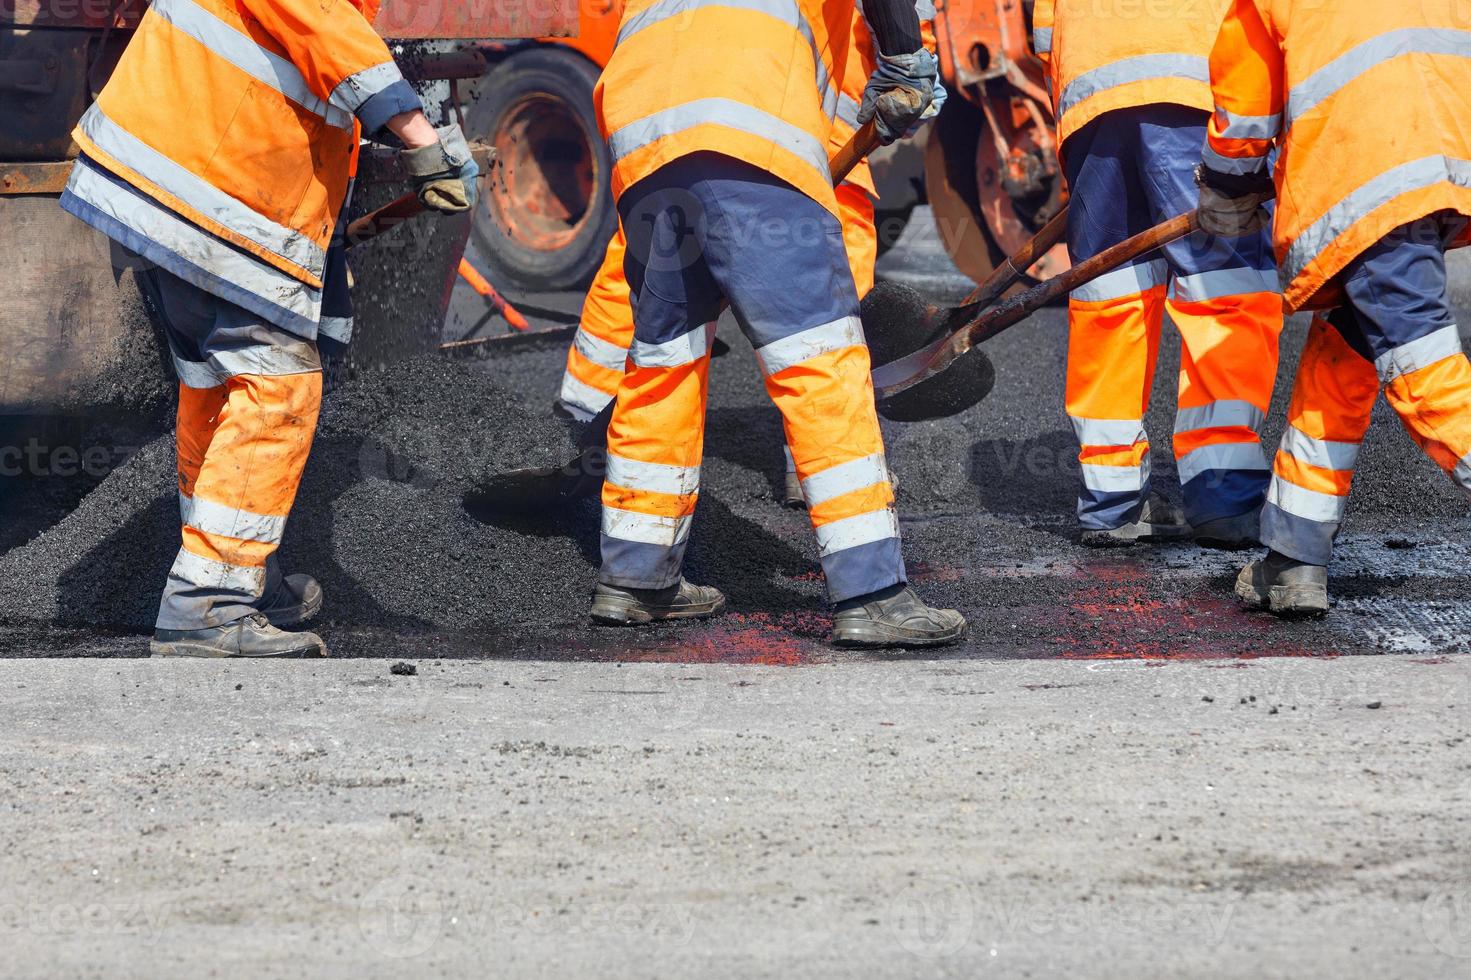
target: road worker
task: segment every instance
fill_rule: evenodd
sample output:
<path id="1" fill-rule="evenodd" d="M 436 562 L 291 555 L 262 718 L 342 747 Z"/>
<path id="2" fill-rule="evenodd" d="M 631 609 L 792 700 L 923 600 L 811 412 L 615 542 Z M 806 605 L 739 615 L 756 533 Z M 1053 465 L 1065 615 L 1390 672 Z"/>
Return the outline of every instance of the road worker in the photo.
<path id="1" fill-rule="evenodd" d="M 769 394 L 783 415 L 788 445 L 816 533 L 830 599 L 835 603 L 834 641 L 847 646 L 936 645 L 961 639 L 966 624 L 958 612 L 928 608 L 908 586 L 853 281 L 827 159 L 848 54 L 853 5 L 835 0 L 792 0 L 752 7 L 696 2 L 676 6 L 637 0 L 625 9 L 617 45 L 595 92 L 595 105 L 614 160 L 612 182 L 627 245 L 624 261 L 634 319 L 634 336 L 608 428 L 608 468 L 603 490 L 602 566 L 591 612 L 595 621 L 618 624 L 707 617 L 720 612 L 726 600 L 716 589 L 690 584 L 679 574 L 698 492 L 712 322 L 727 302 L 757 353 Z M 855 120 L 874 118 L 886 142 L 914 127 L 933 99 L 936 60 L 922 45 L 913 0 L 868 0 L 864 8 L 879 54 Z"/>
<path id="2" fill-rule="evenodd" d="M 557 411 L 581 423 L 590 420 L 615 398 L 635 332 L 623 264 L 626 245 L 621 225 L 616 231 L 584 303 L 577 332 L 569 351 L 556 405 Z M 875 209 L 877 190 L 866 158 L 840 183 L 835 192 L 850 266 L 858 296 L 863 297 L 873 287 L 878 248 Z M 872 36 L 861 11 L 855 7 L 846 67 L 828 143 L 830 156 L 845 145 L 858 129 L 857 115 L 864 90 L 877 62 Z M 790 451 L 786 451 L 784 502 L 793 507 L 805 506 Z M 927 50 L 935 52 L 933 3 L 923 0 L 915 7 L 921 23 L 921 38 Z M 925 116 L 936 117 L 947 93 L 937 79 L 934 100 Z"/>
<path id="3" fill-rule="evenodd" d="M 1077 508 L 1085 545 L 1107 546 L 1193 537 L 1207 546 L 1240 547 L 1254 543 L 1269 474 L 1259 437 L 1274 385 L 1283 315 L 1267 236 L 1254 231 L 1232 238 L 1197 235 L 1153 253 L 1072 293 L 1065 405 L 1081 446 L 1082 487 Z M 1071 194 L 1069 250 L 1078 263 L 1195 206 L 1195 175 L 1211 107 L 1207 57 L 1220 25 L 1220 5 L 1189 0 L 1162 0 L 1148 5 L 1095 3 L 1090 0 L 1037 0 L 1034 48 L 1048 65 L 1063 165 Z M 1180 331 L 1182 346 L 1173 447 L 1184 500 L 1183 513 L 1151 489 L 1150 444 L 1142 422 L 1150 400 L 1164 312 Z"/>
<path id="4" fill-rule="evenodd" d="M 1241 572 L 1236 593 L 1248 603 L 1284 615 L 1320 615 L 1328 610 L 1327 570 L 1333 542 L 1342 522 L 1358 454 L 1380 389 L 1414 441 L 1464 489 L 1471 493 L 1471 371 L 1447 296 L 1445 249 L 1467 244 L 1471 199 L 1471 24 L 1458 0 L 1428 0 L 1387 6 L 1374 0 L 1341 0 L 1330 8 L 1303 0 L 1235 0 L 1210 59 L 1215 110 L 1204 155 L 1200 201 L 1202 225 L 1223 233 L 1262 222 L 1261 204 L 1276 194 L 1275 240 L 1288 309 L 1319 309 L 1304 349 L 1262 519 L 1261 536 L 1270 553 Z M 1268 164 L 1276 150 L 1275 180 Z"/>
<path id="5" fill-rule="evenodd" d="M 151 650 L 156 655 L 233 656 L 326 655 L 322 640 L 311 632 L 286 632 L 320 610 L 323 590 L 307 575 L 283 575 L 274 560 L 312 443 L 323 388 L 318 339 L 347 342 L 351 328 L 345 258 L 337 231 L 362 135 L 391 131 L 404 145 L 403 161 L 427 207 L 446 213 L 469 210 L 475 166 L 458 130 L 441 139 L 372 26 L 377 0 L 154 0 L 106 87 L 73 133 L 81 152 L 61 203 L 64 208 L 140 258 L 139 283 L 163 326 L 178 376 L 177 465 L 183 543 L 166 581 Z"/>

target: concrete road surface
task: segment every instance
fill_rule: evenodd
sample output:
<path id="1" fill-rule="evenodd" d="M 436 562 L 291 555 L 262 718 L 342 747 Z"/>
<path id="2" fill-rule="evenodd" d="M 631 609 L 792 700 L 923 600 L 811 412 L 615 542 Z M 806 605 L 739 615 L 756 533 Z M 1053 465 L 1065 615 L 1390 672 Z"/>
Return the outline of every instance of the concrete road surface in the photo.
<path id="1" fill-rule="evenodd" d="M 394 676 L 384 660 L 295 664 L 66 660 L 0 662 L 0 881 L 0 930 L 7 976 L 1004 977 L 1457 977 L 1471 973 L 1471 657 L 1365 657 L 1206 662 L 839 662 L 801 668 L 720 665 L 419 662 L 417 676 Z"/>

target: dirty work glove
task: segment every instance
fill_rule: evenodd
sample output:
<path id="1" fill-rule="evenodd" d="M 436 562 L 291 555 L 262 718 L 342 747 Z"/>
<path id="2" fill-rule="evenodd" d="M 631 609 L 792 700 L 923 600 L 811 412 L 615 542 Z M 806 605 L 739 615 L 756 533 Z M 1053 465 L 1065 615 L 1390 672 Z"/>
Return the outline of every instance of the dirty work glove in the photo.
<path id="1" fill-rule="evenodd" d="M 1275 187 L 1270 175 L 1237 176 L 1219 173 L 1202 165 L 1196 170 L 1196 181 L 1200 189 L 1198 210 L 1200 227 L 1209 234 L 1230 238 L 1237 238 L 1259 233 L 1267 226 L 1270 216 L 1264 206 L 1275 198 Z"/>
<path id="2" fill-rule="evenodd" d="M 904 136 L 917 126 L 934 100 L 937 81 L 937 62 L 929 51 L 922 48 L 914 53 L 899 55 L 878 54 L 878 63 L 865 88 L 857 117 L 860 126 L 873 118 L 879 136 L 884 144 L 889 144 Z"/>
<path id="3" fill-rule="evenodd" d="M 420 200 L 428 209 L 446 214 L 462 213 L 472 208 L 477 201 L 478 191 L 476 182 L 479 172 L 460 128 L 454 124 L 439 128 L 440 142 L 430 146 L 400 151 L 400 158 Z"/>
<path id="4" fill-rule="evenodd" d="M 932 102 L 924 111 L 919 119 L 905 134 L 906 139 L 913 138 L 922 126 L 936 118 L 948 98 L 948 92 L 942 81 L 937 77 L 934 83 Z"/>

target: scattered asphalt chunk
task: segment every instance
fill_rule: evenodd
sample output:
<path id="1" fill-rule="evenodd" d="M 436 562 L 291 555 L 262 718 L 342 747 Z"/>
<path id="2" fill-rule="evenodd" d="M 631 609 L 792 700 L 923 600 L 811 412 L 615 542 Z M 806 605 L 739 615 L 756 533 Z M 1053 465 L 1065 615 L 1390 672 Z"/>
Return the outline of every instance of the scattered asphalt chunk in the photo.
<path id="1" fill-rule="evenodd" d="M 1374 701 L 1366 704 L 1366 708 L 1373 710 L 1381 709 L 1382 705 L 1382 701 Z"/>
<path id="2" fill-rule="evenodd" d="M 400 661 L 394 663 L 390 668 L 390 673 L 399 676 L 413 676 L 417 675 L 418 671 L 416 666 L 407 662 Z"/>

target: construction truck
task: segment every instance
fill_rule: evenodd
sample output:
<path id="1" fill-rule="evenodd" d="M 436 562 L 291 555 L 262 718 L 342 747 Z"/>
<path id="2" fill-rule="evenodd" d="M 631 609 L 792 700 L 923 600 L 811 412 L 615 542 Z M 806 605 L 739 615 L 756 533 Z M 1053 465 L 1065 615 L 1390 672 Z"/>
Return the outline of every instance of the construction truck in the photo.
<path id="1" fill-rule="evenodd" d="M 936 123 L 917 144 L 903 143 L 879 151 L 872 160 L 880 197 L 878 220 L 881 248 L 897 240 L 914 205 L 929 202 L 949 254 L 963 273 L 978 281 L 1040 228 L 1062 207 L 1063 189 L 1056 153 L 1054 122 L 1041 63 L 1030 51 L 1031 0 L 937 0 L 935 23 L 943 78 L 952 96 Z M 597 269 L 616 220 L 608 183 L 610 162 L 593 113 L 592 89 L 615 44 L 622 0 L 586 0 L 580 5 L 576 37 L 479 46 L 486 74 L 465 85 L 467 133 L 496 147 L 499 157 L 472 234 L 493 281 L 514 291 L 572 290 L 587 285 Z M 1064 250 L 1047 255 L 1035 272 L 1050 276 L 1068 267 Z"/>
<path id="2" fill-rule="evenodd" d="M 154 413 L 166 400 L 167 358 L 129 269 L 127 257 L 56 205 L 78 151 L 69 134 L 107 80 L 148 5 L 147 0 L 0 0 L 0 249 L 8 269 L 6 299 L 0 306 L 0 425 L 25 426 L 24 418 L 128 416 Z M 472 222 L 469 217 L 452 220 L 415 219 L 394 242 L 368 243 L 351 252 L 358 316 L 354 355 L 372 362 L 436 344 Z M 485 76 L 488 61 L 478 51 L 510 50 L 525 39 L 569 36 L 577 27 L 576 0 L 523 4 L 508 0 L 427 4 L 414 0 L 383 0 L 376 23 L 410 80 L 449 95 L 425 100 L 453 114 L 460 81 Z M 361 157 L 350 217 L 388 203 L 408 188 L 393 149 L 368 145 Z"/>

